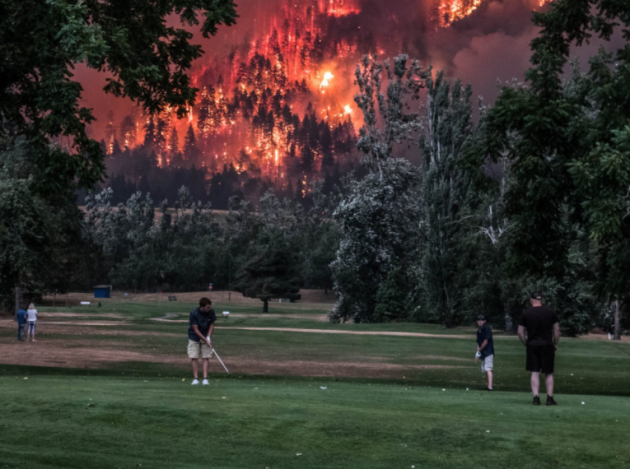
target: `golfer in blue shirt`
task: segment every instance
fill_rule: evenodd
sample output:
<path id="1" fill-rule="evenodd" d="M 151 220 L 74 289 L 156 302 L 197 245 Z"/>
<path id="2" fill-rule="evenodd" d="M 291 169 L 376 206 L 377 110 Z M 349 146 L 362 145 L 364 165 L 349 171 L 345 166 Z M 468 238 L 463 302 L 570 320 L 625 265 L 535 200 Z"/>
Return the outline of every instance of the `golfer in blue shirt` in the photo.
<path id="1" fill-rule="evenodd" d="M 493 373 L 494 351 L 493 341 L 491 329 L 486 323 L 486 319 L 484 315 L 479 315 L 477 318 L 477 324 L 479 328 L 477 332 L 477 351 L 475 357 L 475 364 L 481 359 L 481 371 L 487 375 L 487 391 L 493 391 Z"/>

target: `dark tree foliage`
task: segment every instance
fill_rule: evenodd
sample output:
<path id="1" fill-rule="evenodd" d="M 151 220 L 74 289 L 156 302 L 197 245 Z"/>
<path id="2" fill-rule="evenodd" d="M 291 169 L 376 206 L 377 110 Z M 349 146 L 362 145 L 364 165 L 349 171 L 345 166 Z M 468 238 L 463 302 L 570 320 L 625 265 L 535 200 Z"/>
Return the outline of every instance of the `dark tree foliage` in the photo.
<path id="1" fill-rule="evenodd" d="M 460 164 L 465 147 L 469 144 L 473 133 L 472 119 L 471 86 L 464 86 L 458 81 L 452 84 L 445 80 L 441 72 L 434 78 L 427 79 L 428 96 L 425 123 L 420 141 L 420 149 L 422 154 L 421 195 L 421 274 L 420 295 L 424 302 L 420 316 L 426 319 L 436 315 L 444 326 L 451 327 L 461 324 L 469 313 L 465 304 L 465 293 L 468 286 L 463 274 L 475 267 L 466 264 L 471 249 L 475 249 L 469 239 L 474 231 L 472 221 L 476 197 L 472 190 L 470 175 Z"/>
<path id="2" fill-rule="evenodd" d="M 392 284 L 396 285 L 397 293 L 406 305 L 411 304 L 407 300 L 414 292 L 414 267 L 417 262 L 419 243 L 417 228 L 419 220 L 418 187 L 418 173 L 407 161 L 391 158 L 380 162 L 380 172 L 372 172 L 361 181 L 353 181 L 334 213 L 335 219 L 339 225 L 341 240 L 335 259 L 331 264 L 338 300 L 331 315 L 332 321 L 374 322 L 408 317 L 410 310 L 391 310 Z M 377 312 L 377 296 L 382 287 L 390 291 L 383 297 L 383 308 Z M 395 276 L 391 273 L 394 268 L 402 269 Z"/>
<path id="3" fill-rule="evenodd" d="M 35 164 L 36 150 L 22 138 L 15 140 L 10 139 L 0 142 L 0 304 L 8 309 L 14 303 L 14 289 L 18 288 L 25 299 L 36 299 L 49 292 L 64 292 L 71 288 L 84 288 L 89 266 L 84 261 L 88 248 L 81 240 L 81 214 L 76 205 L 76 197 L 71 189 L 51 195 L 44 192 L 37 182 L 41 176 Z"/>
<path id="4" fill-rule="evenodd" d="M 504 87 L 496 104 L 485 117 L 482 143 L 478 155 L 488 156 L 495 161 L 504 156 L 510 161 L 512 181 L 505 198 L 505 212 L 510 221 L 508 256 L 510 271 L 535 278 L 553 292 L 549 298 L 568 319 L 569 333 L 583 332 L 589 325 L 588 312 L 581 295 L 571 293 L 574 286 L 587 280 L 589 269 L 574 269 L 575 249 L 585 232 L 592 239 L 599 270 L 594 291 L 600 299 L 623 299 L 630 290 L 630 271 L 627 267 L 630 235 L 627 195 L 630 184 L 630 152 L 627 144 L 630 124 L 630 45 L 626 45 L 613 55 L 602 52 L 591 60 L 589 71 L 584 75 L 575 70 L 571 82 L 564 84 L 562 79 L 573 45 L 580 45 L 595 36 L 607 41 L 620 26 L 625 40 L 630 40 L 630 4 L 623 0 L 557 0 L 552 3 L 548 12 L 534 14 L 534 23 L 541 28 L 541 33 L 532 43 L 532 67 L 526 75 L 530 87 Z"/>
<path id="5" fill-rule="evenodd" d="M 89 138 L 85 127 L 94 120 L 91 110 L 80 105 L 82 86 L 72 78 L 75 64 L 84 63 L 87 67 L 109 72 L 105 92 L 133 99 L 153 115 L 171 105 L 182 117 L 197 95 L 186 74 L 194 60 L 202 55 L 201 47 L 191 43 L 192 33 L 183 28 L 171 27 L 166 20 L 179 21 L 186 26 L 199 26 L 204 37 L 214 34 L 220 24 L 232 24 L 236 19 L 235 4 L 230 0 L 75 0 L 25 1 L 0 0 L 0 120 L 3 131 L 14 137 L 23 137 L 22 144 L 27 145 L 28 177 L 6 173 L 3 183 L 3 223 L 18 221 L 4 236 L 1 249 L 14 250 L 8 259 L 12 273 L 1 281 L 4 288 L 22 288 L 27 280 L 41 290 L 56 288 L 57 280 L 71 277 L 53 274 L 57 264 L 70 265 L 81 228 L 74 192 L 76 188 L 90 189 L 105 175 L 104 148 L 120 153 L 119 133 L 110 121 L 107 141 L 104 146 Z M 161 122 L 157 120 L 151 144 L 160 150 L 165 145 L 159 141 Z M 44 272 L 52 273 L 47 282 L 41 281 Z M 126 126 L 124 138 L 133 137 Z M 33 245 L 22 244 L 19 239 L 28 239 Z M 57 257 L 66 248 L 67 253 Z M 32 217 L 39 221 L 29 222 Z"/>
<path id="6" fill-rule="evenodd" d="M 104 170 L 100 145 L 88 137 L 85 126 L 93 120 L 91 110 L 80 106 L 82 86 L 71 78 L 74 64 L 82 62 L 91 68 L 107 71 L 111 75 L 104 90 L 116 96 L 125 96 L 142 104 L 151 113 L 159 112 L 167 106 L 173 106 L 180 116 L 185 115 L 187 106 L 194 104 L 196 93 L 186 73 L 194 60 L 202 55 L 201 46 L 189 43 L 193 34 L 185 29 L 171 26 L 164 20 L 172 14 L 185 25 L 197 26 L 202 15 L 201 32 L 205 38 L 215 34 L 219 25 L 235 23 L 235 4 L 230 0 L 97 0 L 77 1 L 1 0 L 0 5 L 0 117 L 30 139 L 37 156 L 36 163 L 41 169 L 47 185 L 64 188 L 77 178 L 81 186 L 89 187 L 100 179 Z M 72 151 L 66 152 L 48 147 L 49 139 L 59 136 L 70 137 Z"/>
<path id="7" fill-rule="evenodd" d="M 275 298 L 295 300 L 300 299 L 300 277 L 298 269 L 298 259 L 281 232 L 263 233 L 261 239 L 256 242 L 254 255 L 243 267 L 235 282 L 234 289 L 247 297 L 260 299 L 263 303 L 263 313 L 268 312 L 268 301 Z"/>

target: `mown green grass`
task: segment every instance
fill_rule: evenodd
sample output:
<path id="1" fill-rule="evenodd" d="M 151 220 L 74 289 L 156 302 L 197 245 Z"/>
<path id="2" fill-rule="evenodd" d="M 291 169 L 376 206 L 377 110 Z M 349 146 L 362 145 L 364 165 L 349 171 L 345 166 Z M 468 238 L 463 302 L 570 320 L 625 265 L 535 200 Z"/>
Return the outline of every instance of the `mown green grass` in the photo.
<path id="1" fill-rule="evenodd" d="M 239 359 L 254 358 L 280 362 L 290 361 L 294 362 L 355 363 L 365 362 L 401 365 L 400 373 L 387 375 L 392 379 L 423 385 L 463 389 L 467 387 L 478 389 L 485 386 L 483 377 L 473 359 L 476 345 L 473 328 L 446 330 L 430 324 L 343 324 L 337 325 L 309 320 L 309 316 L 323 313 L 316 308 L 291 309 L 291 305 L 279 304 L 285 314 L 304 316 L 305 320 L 290 318 L 235 318 L 218 319 L 213 343 L 230 369 L 239 375 Z M 96 346 L 107 347 L 109 341 L 126 344 L 125 349 L 156 355 L 182 356 L 182 365 L 171 369 L 181 369 L 188 366 L 185 354 L 187 322 L 157 322 L 149 319 L 176 312 L 186 319 L 188 310 L 195 306 L 171 303 L 118 303 L 100 308 L 72 308 L 72 312 L 83 312 L 88 319 L 90 314 L 117 313 L 129 319 L 125 324 L 90 328 L 95 332 L 81 335 L 47 334 L 44 320 L 39 327 L 40 340 L 65 341 L 72 339 L 92 340 Z M 556 377 L 558 394 L 630 395 L 630 344 L 609 341 L 562 338 L 557 356 Z M 527 390 L 529 377 L 525 369 L 525 350 L 515 336 L 495 333 L 495 387 L 506 392 Z M 351 331 L 396 331 L 462 335 L 470 338 L 410 337 L 308 333 L 304 332 L 251 331 L 232 327 L 293 327 Z M 148 364 L 118 364 L 107 366 L 123 373 L 135 373 L 155 368 Z M 232 304 L 230 311 L 250 313 L 252 306 Z M 130 330 L 139 335 L 115 335 L 116 330 Z M 13 331 L 0 330 L 0 337 L 13 337 Z M 442 366 L 446 368 L 418 369 L 417 365 Z M 65 323 L 83 320 L 83 318 L 66 318 Z M 223 373 L 217 365 L 213 370 Z M 42 308 L 45 313 L 53 308 Z M 219 304 L 216 311 L 223 311 Z"/>
<path id="2" fill-rule="evenodd" d="M 44 308 L 40 310 L 80 313 L 80 317 L 53 318 L 69 326 L 62 332 L 49 333 L 45 318 L 38 327 L 38 344 L 14 344 L 33 354 L 41 344 L 54 343 L 85 348 L 86 341 L 96 348 L 116 347 L 155 355 L 181 357 L 181 365 L 156 362 L 130 362 L 112 363 L 95 370 L 0 365 L 0 468 L 243 468 L 489 468 L 630 468 L 630 400 L 630 346 L 626 343 L 562 338 L 557 358 L 556 393 L 559 407 L 532 407 L 523 347 L 516 337 L 496 334 L 495 392 L 483 392 L 484 379 L 473 359 L 475 349 L 474 328 L 447 330 L 428 324 L 330 324 L 316 321 L 316 316 L 326 313 L 326 306 L 275 305 L 272 314 L 300 315 L 296 317 L 231 318 L 218 320 L 213 343 L 234 375 L 228 378 L 213 360 L 210 386 L 191 387 L 189 364 L 185 354 L 187 324 L 151 321 L 172 312 L 184 319 L 195 304 L 110 302 L 100 307 Z M 338 364 L 370 362 L 403 366 L 388 379 L 345 375 L 325 378 L 246 375 L 239 371 L 239 360 L 251 358 L 285 362 L 322 362 Z M 231 327 L 272 327 L 361 331 L 398 331 L 431 333 L 437 337 L 409 337 L 245 330 Z M 216 310 L 258 315 L 260 308 L 241 304 L 215 305 Z M 91 319 L 115 323 L 111 326 L 73 328 L 71 324 Z M 0 340 L 15 340 L 14 331 L 0 328 Z M 447 368 L 419 369 L 414 365 L 439 365 Z M 116 331 L 133 331 L 134 335 L 117 335 Z M 466 338 L 439 337 L 445 334 L 462 335 Z M 122 314 L 127 321 L 105 315 Z"/>
<path id="3" fill-rule="evenodd" d="M 471 468 L 622 468 L 630 465 L 629 418 L 630 403 L 626 398 L 574 395 L 559 397 L 560 407 L 531 407 L 528 393 L 482 392 L 388 383 L 331 382 L 314 379 L 212 379 L 210 387 L 191 387 L 188 380 L 182 382 L 180 376 L 156 378 L 126 378 L 114 376 L 30 375 L 26 381 L 18 368 L 6 369 L 0 380 L 0 463 L 1 467 L 38 468 L 193 468 L 197 467 L 228 468 Z"/>

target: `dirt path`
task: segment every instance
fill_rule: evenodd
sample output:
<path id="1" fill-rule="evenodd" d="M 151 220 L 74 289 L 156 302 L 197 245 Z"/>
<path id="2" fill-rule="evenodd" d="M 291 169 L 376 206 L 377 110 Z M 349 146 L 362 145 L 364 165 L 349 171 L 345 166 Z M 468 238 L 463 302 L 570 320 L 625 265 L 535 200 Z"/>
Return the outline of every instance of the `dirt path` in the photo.
<path id="1" fill-rule="evenodd" d="M 264 331 L 291 332 L 331 334 L 369 335 L 380 336 L 422 337 L 445 338 L 470 339 L 471 335 L 437 334 L 410 332 L 380 331 L 348 331 L 338 330 L 316 329 L 291 328 L 269 327 L 220 327 L 216 330 L 224 329 L 239 330 Z"/>
<path id="2" fill-rule="evenodd" d="M 183 345 L 181 355 L 168 355 L 126 350 L 124 342 L 109 342 L 105 348 L 96 343 L 84 340 L 48 341 L 41 338 L 39 342 L 0 344 L 0 362 L 10 365 L 80 368 L 89 369 L 107 368 L 116 363 L 133 362 L 160 363 L 173 365 L 187 373 L 190 365 Z M 272 360 L 242 356 L 222 356 L 232 374 L 309 376 L 319 377 L 401 378 L 407 373 L 417 373 L 423 370 L 433 370 L 459 368 L 465 368 L 465 366 L 436 365 L 432 364 L 404 365 L 380 362 L 384 357 L 362 357 L 362 361 L 324 361 L 320 359 L 306 360 Z M 223 373 L 223 369 L 217 360 L 211 359 L 210 372 Z"/>
<path id="3" fill-rule="evenodd" d="M 328 322 L 328 317 L 324 314 L 274 314 L 262 313 L 258 314 L 254 313 L 230 313 L 229 318 L 258 318 L 265 319 L 269 318 L 280 319 L 299 319 L 318 322 Z M 151 318 L 152 321 L 172 323 L 188 323 L 190 319 L 172 319 L 181 313 L 167 313 L 164 317 L 156 318 Z"/>

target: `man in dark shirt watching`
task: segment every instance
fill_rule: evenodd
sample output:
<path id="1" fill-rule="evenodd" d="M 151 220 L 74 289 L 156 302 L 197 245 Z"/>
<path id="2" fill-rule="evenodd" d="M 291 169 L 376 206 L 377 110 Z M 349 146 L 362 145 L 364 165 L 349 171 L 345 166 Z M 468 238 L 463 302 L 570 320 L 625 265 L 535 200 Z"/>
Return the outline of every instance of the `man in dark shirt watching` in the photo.
<path id="1" fill-rule="evenodd" d="M 488 326 L 484 315 L 479 315 L 477 318 L 477 324 L 479 328 L 477 332 L 477 351 L 475 357 L 475 364 L 479 360 L 481 360 L 481 371 L 487 375 L 487 391 L 493 391 L 493 372 L 494 350 L 492 334 L 489 325 Z"/>
<path id="2" fill-rule="evenodd" d="M 202 357 L 203 363 L 203 385 L 208 385 L 207 375 L 208 375 L 209 360 L 212 356 L 212 350 L 211 337 L 216 319 L 216 315 L 212 307 L 212 301 L 205 297 L 200 299 L 199 303 L 199 307 L 190 312 L 188 338 L 189 339 L 187 352 L 190 359 L 191 359 L 194 378 L 191 385 L 199 385 L 198 374 L 198 359 Z"/>
<path id="3" fill-rule="evenodd" d="M 533 395 L 533 405 L 540 405 L 539 391 L 540 383 L 540 372 L 545 373 L 545 384 L 547 395 L 546 405 L 558 405 L 553 397 L 554 385 L 554 366 L 555 356 L 560 336 L 559 320 L 555 311 L 542 305 L 542 296 L 538 293 L 533 293 L 530 300 L 531 307 L 525 310 L 520 317 L 518 332 L 519 339 L 527 349 L 526 370 L 531 372 L 531 387 Z"/>

